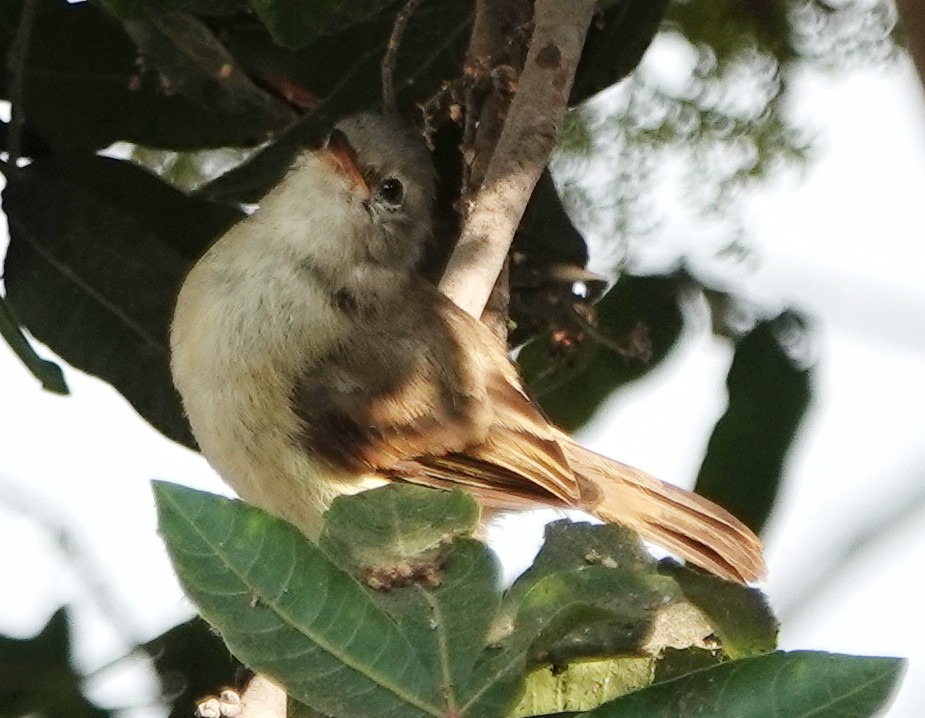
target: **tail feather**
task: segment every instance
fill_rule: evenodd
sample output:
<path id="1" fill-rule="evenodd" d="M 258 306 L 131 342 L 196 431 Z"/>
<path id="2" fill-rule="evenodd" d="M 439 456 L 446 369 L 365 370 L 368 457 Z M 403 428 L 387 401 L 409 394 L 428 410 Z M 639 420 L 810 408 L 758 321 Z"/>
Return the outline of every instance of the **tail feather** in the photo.
<path id="1" fill-rule="evenodd" d="M 742 583 L 758 580 L 766 573 L 760 541 L 755 534 L 725 509 L 700 496 L 665 483 L 645 473 L 587 450 L 568 439 L 562 442 L 572 469 L 600 489 L 601 497 L 586 508 L 603 520 L 624 525 L 681 557 L 726 579 Z"/>

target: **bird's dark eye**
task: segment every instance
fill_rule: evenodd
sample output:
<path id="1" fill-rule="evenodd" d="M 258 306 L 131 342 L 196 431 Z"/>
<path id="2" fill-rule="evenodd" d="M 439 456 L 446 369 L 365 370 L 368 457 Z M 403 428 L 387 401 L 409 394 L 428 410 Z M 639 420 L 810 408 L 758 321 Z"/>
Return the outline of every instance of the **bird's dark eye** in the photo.
<path id="1" fill-rule="evenodd" d="M 397 206 L 401 204 L 404 194 L 404 188 L 402 182 L 396 178 L 392 177 L 387 177 L 380 181 L 377 186 L 376 191 L 377 195 L 388 204 Z"/>

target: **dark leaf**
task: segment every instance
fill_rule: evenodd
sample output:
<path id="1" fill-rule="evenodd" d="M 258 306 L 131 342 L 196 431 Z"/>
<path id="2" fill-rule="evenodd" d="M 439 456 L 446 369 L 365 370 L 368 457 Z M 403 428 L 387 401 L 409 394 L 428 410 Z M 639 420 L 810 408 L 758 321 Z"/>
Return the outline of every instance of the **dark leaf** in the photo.
<path id="1" fill-rule="evenodd" d="M 670 0 L 618 0 L 607 4 L 592 24 L 585 42 L 570 99 L 571 104 L 577 104 L 622 80 L 636 68 L 652 41 L 670 4 Z"/>
<path id="2" fill-rule="evenodd" d="M 206 695 L 216 694 L 225 687 L 236 686 L 243 667 L 231 654 L 219 635 L 212 630 L 201 618 L 196 617 L 175 626 L 143 646 L 151 657 L 160 680 L 163 697 L 172 705 L 170 718 L 188 718 L 197 700 Z"/>
<path id="3" fill-rule="evenodd" d="M 180 95 L 165 90 L 157 73 L 142 71 L 136 62 L 139 52 L 118 22 L 89 2 L 71 4 L 59 1 L 40 3 L 25 70 L 24 107 L 27 134 L 40 137 L 46 145 L 60 151 L 94 151 L 121 140 L 159 147 L 183 149 L 237 145 L 255 145 L 286 124 L 272 113 L 250 114 L 201 107 Z M 5 3 L 0 6 L 0 48 L 6 56 L 17 24 L 20 3 Z M 5 62 L 0 68 L 4 98 L 8 86 L 7 67 Z"/>
<path id="4" fill-rule="evenodd" d="M 213 111 L 246 117 L 257 126 L 283 127 L 295 120 L 296 115 L 293 109 L 272 95 L 256 86 L 238 65 L 231 53 L 221 44 L 203 22 L 186 12 L 156 13 L 145 19 L 125 21 L 125 28 L 147 60 L 155 66 L 172 91 L 178 92 L 199 106 Z"/>
<path id="5" fill-rule="evenodd" d="M 569 336 L 556 333 L 543 336 L 523 348 L 517 360 L 527 384 L 553 422 L 572 432 L 590 419 L 613 390 L 642 376 L 660 363 L 677 340 L 683 324 L 681 307 L 682 295 L 689 281 L 682 275 L 652 276 L 624 275 L 596 306 L 596 325 Z M 596 329 L 593 337 L 587 329 Z"/>
<path id="6" fill-rule="evenodd" d="M 193 443 L 169 375 L 167 349 L 168 326 L 178 288 L 192 257 L 199 253 L 210 237 L 235 216 L 235 212 L 191 199 L 127 163 L 97 157 L 76 163 L 50 158 L 37 161 L 10 177 L 4 196 L 4 208 L 9 219 L 11 238 L 4 269 L 8 300 L 25 327 L 70 364 L 104 379 L 117 388 L 152 425 L 170 438 L 189 445 Z"/>
<path id="7" fill-rule="evenodd" d="M 728 408 L 715 426 L 697 479 L 696 492 L 724 506 L 757 533 L 763 527 L 773 507 L 782 473 L 784 462 L 811 397 L 811 370 L 801 365 L 800 345 L 806 341 L 804 321 L 795 314 L 787 313 L 773 320 L 762 322 L 737 343 L 735 355 L 727 378 Z"/>
<path id="8" fill-rule="evenodd" d="M 283 174 L 298 151 L 320 141 L 339 118 L 345 115 L 378 107 L 381 99 L 379 69 L 394 19 L 393 13 L 385 12 L 331 35 L 320 38 L 297 53 L 276 47 L 262 27 L 242 23 L 229 27 L 223 34 L 224 43 L 249 71 L 267 84 L 289 88 L 315 100 L 306 115 L 282 136 L 244 165 L 227 173 L 201 190 L 202 195 L 224 202 L 256 202 Z M 433 0 L 422 5 L 411 19 L 398 59 L 395 76 L 400 105 L 408 116 L 421 117 L 416 106 L 440 90 L 444 81 L 457 77 L 471 19 L 469 5 L 451 0 Z"/>
<path id="9" fill-rule="evenodd" d="M 362 21 L 390 6 L 399 7 L 392 0 L 327 0 L 323 2 L 306 2 L 302 0 L 250 0 L 251 5 L 278 43 L 291 49 L 298 49 L 304 47 L 317 37 L 331 34 Z"/>
<path id="10" fill-rule="evenodd" d="M 67 613 L 65 609 L 58 609 L 36 636 L 26 639 L 15 639 L 0 635 L 0 716 L 15 718 L 26 715 L 33 715 L 46 717 L 65 716 L 76 718 L 101 718 L 112 714 L 94 705 L 83 696 L 81 689 L 83 679 L 70 664 L 71 648 Z"/>
<path id="11" fill-rule="evenodd" d="M 866 658 L 811 652 L 771 654 L 729 662 L 649 687 L 618 699 L 582 715 L 586 718 L 676 718 L 680 716 L 734 716 L 743 718 L 866 718 L 885 706 L 900 674 L 904 661 L 892 658 Z"/>

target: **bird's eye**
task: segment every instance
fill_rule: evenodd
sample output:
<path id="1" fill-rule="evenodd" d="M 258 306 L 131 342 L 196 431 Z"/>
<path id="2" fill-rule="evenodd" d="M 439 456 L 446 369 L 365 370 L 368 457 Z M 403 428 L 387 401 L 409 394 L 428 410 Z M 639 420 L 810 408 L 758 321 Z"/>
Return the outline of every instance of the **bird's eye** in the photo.
<path id="1" fill-rule="evenodd" d="M 396 178 L 392 177 L 387 177 L 379 182 L 376 189 L 378 196 L 388 204 L 396 206 L 400 205 L 404 196 L 404 188 L 402 182 Z"/>

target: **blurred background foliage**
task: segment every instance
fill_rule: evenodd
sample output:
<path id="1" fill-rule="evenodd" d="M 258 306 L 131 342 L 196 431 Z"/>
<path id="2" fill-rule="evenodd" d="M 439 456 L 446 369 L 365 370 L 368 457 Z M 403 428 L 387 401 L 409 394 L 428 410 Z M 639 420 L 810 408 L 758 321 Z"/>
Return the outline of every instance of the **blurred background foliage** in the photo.
<path id="1" fill-rule="evenodd" d="M 2 204 L 10 225 L 0 322 L 4 337 L 49 389 L 66 391 L 57 367 L 36 358 L 21 329 L 47 344 L 61 359 L 110 383 L 162 434 L 191 447 L 193 441 L 168 378 L 166 336 L 174 295 L 187 268 L 215 235 L 237 218 L 283 171 L 295 151 L 318 140 L 339 115 L 379 105 L 379 66 L 399 3 L 382 0 L 315 2 L 291 0 L 0 0 L 0 41 L 6 61 L 0 69 L 0 96 L 12 105 L 12 118 L 0 124 L 5 188 Z M 811 362 L 805 351 L 809 320 L 798 313 L 750 306 L 685 263 L 647 276 L 641 250 L 657 240 L 668 214 L 725 237 L 722 251 L 746 260 L 749 229 L 737 212 L 739 198 L 778 170 L 811 161 L 815 128 L 795 120 L 789 90 L 792 78 L 809 67 L 839 72 L 852 65 L 889 62 L 899 46 L 895 12 L 887 0 L 621 0 L 603 4 L 589 35 L 571 99 L 573 107 L 550 175 L 541 182 L 516 240 L 512 274 L 512 337 L 524 375 L 549 416 L 571 431 L 588 421 L 612 392 L 650 372 L 673 348 L 694 308 L 709 311 L 714 332 L 735 344 L 735 357 L 728 377 L 729 407 L 712 432 L 697 487 L 760 530 L 773 507 L 784 459 L 810 398 Z M 432 127 L 435 158 L 443 188 L 459 186 L 459 130 L 453 121 L 473 8 L 457 0 L 425 0 L 411 19 L 395 68 L 400 107 L 409 120 Z M 104 715 L 79 695 L 80 678 L 69 665 L 65 614 L 61 611 L 34 640 L 0 643 L 0 676 L 15 659 L 34 681 L 21 691 L 0 679 L 0 715 Z M 142 648 L 153 656 L 176 715 L 186 715 L 190 697 L 222 682 L 186 666 L 171 647 L 181 631 L 211 642 L 203 624 L 194 620 Z M 586 271 L 589 244 L 619 278 L 607 292 L 607 279 Z M 443 214 L 452 216 L 452 191 L 444 191 Z M 432 264 L 437 272 L 445 247 L 435 247 Z M 46 673 L 61 690 L 52 700 Z M 670 73 L 657 59 L 673 57 Z"/>

